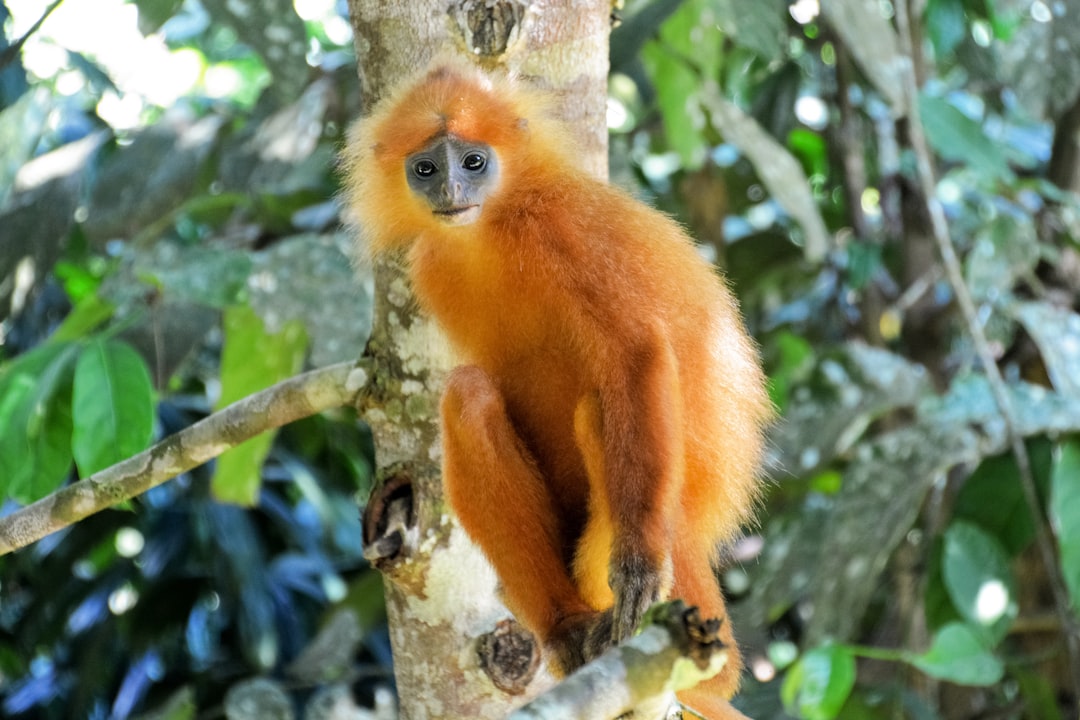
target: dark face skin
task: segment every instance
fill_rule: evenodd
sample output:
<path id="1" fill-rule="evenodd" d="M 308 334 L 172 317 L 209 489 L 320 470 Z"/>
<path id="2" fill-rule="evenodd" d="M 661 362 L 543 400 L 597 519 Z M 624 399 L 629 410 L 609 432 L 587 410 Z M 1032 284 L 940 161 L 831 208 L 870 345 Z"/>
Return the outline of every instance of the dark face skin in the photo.
<path id="1" fill-rule="evenodd" d="M 471 224 L 478 219 L 485 200 L 498 185 L 499 171 L 497 156 L 491 147 L 482 143 L 466 142 L 449 134 L 435 138 L 421 150 L 405 159 L 405 172 L 410 189 L 427 203 L 435 217 L 445 224 L 458 226 Z"/>

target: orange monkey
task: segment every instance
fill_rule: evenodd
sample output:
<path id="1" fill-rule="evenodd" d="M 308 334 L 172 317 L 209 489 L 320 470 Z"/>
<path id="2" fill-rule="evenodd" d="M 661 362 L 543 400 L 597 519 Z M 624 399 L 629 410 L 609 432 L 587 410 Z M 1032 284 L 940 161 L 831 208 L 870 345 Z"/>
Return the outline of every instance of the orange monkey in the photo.
<path id="1" fill-rule="evenodd" d="M 736 691 L 741 666 L 713 570 L 718 551 L 748 518 L 758 492 L 763 428 L 772 413 L 755 347 L 745 332 L 732 296 L 675 221 L 576 168 L 571 145 L 539 94 L 471 68 L 440 64 L 389 98 L 353 130 L 345 160 L 349 202 L 357 212 L 369 253 L 405 250 L 414 290 L 423 308 L 437 320 L 464 361 L 448 378 L 441 409 L 446 493 L 463 527 L 485 553 L 500 578 L 506 602 L 517 617 L 541 639 L 558 669 L 567 673 L 633 633 L 644 611 L 655 601 L 674 596 L 700 608 L 703 617 L 723 618 L 721 637 L 732 649 L 722 675 L 679 698 L 715 717 L 740 716 L 724 701 Z"/>

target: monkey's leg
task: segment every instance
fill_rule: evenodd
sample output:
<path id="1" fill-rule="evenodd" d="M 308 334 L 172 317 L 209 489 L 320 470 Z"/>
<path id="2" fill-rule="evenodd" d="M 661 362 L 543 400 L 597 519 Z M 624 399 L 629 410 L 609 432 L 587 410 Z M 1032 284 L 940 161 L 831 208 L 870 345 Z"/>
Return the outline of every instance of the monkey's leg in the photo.
<path id="1" fill-rule="evenodd" d="M 608 579 L 615 596 L 611 640 L 617 643 L 632 635 L 648 606 L 662 598 L 670 587 L 672 572 L 672 543 L 676 529 L 676 513 L 684 482 L 685 462 L 683 403 L 676 356 L 662 328 L 654 328 L 624 347 L 615 371 L 599 390 L 599 434 L 603 455 L 603 480 L 600 484 L 606 492 L 613 533 Z"/>
<path id="2" fill-rule="evenodd" d="M 557 624 L 594 613 L 581 597 L 562 558 L 557 513 L 544 480 L 509 420 L 501 394 L 486 373 L 473 365 L 456 368 L 449 376 L 441 407 L 442 415 L 445 491 L 464 529 L 485 553 L 501 580 L 505 601 L 520 621 L 549 645 L 556 633 Z M 554 648 L 565 666 L 562 649 Z"/>

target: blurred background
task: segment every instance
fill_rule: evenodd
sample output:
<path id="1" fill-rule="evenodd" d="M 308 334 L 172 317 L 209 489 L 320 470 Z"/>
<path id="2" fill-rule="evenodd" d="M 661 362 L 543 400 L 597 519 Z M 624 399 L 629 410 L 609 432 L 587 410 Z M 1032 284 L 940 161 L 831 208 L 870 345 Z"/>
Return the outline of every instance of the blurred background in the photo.
<path id="1" fill-rule="evenodd" d="M 749 666 L 740 705 L 755 718 L 1076 718 L 1080 681 L 1065 648 L 1080 606 L 1080 214 L 1076 157 L 1080 126 L 1080 0 L 915 0 L 908 5 L 910 52 L 898 44 L 891 2 L 836 1 L 824 16 L 816 1 L 738 3 L 731 0 L 627 0 L 612 35 L 608 110 L 612 180 L 683 221 L 728 279 L 760 345 L 782 420 L 773 432 L 770 483 L 759 523 L 736 548 L 723 577 Z M 334 161 L 347 126 L 362 110 L 345 0 L 0 0 L 0 516 L 133 454 L 239 398 L 309 368 L 359 357 L 370 329 L 372 282 L 349 265 L 350 234 L 341 226 Z M 350 409 L 306 419 L 250 441 L 214 462 L 0 560 L 0 716 L 18 718 L 392 718 L 393 681 L 380 578 L 361 558 L 359 509 L 370 487 L 374 456 L 370 434 Z M 951 238 L 1030 458 L 1030 473 L 1010 454 L 1007 432 L 935 244 L 901 93 L 904 63 L 910 63 L 921 88 L 919 122 L 929 146 Z M 1035 543 L 1040 530 L 1053 551 L 1050 565 Z"/>

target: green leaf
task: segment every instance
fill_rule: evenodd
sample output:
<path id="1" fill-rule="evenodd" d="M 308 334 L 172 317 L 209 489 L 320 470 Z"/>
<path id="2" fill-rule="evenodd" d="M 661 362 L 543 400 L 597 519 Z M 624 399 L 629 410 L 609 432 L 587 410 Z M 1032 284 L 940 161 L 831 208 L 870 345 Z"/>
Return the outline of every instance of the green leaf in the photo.
<path id="1" fill-rule="evenodd" d="M 23 165 L 34 156 L 34 149 L 37 145 L 47 126 L 47 119 L 55 104 L 59 104 L 44 87 L 37 87 L 31 92 L 25 92 L 11 105 L 0 110 L 0 207 L 4 207 L 9 195 L 14 191 L 16 174 Z M 14 242 L 16 235 L 9 235 L 10 241 Z M 3 41 L 0 41 L 0 48 L 4 47 Z"/>
<path id="2" fill-rule="evenodd" d="M 1050 498 L 1048 512 L 1060 544 L 1061 566 L 1071 598 L 1072 607 L 1080 613 L 1080 438 L 1074 437 L 1062 443 L 1060 451 L 1052 470 Z"/>
<path id="3" fill-rule="evenodd" d="M 659 43 L 651 42 L 642 50 L 642 58 L 648 68 L 656 88 L 658 105 L 663 118 L 665 138 L 669 147 L 679 155 L 683 165 L 688 168 L 698 168 L 705 160 L 706 145 L 703 134 L 705 117 L 697 97 L 700 84 L 699 75 L 685 62 Z"/>
<path id="4" fill-rule="evenodd" d="M 293 375 L 301 368 L 307 344 L 307 338 L 302 323 L 290 321 L 277 333 L 269 333 L 256 313 L 249 306 L 236 306 L 226 311 L 224 319 L 225 340 L 221 364 L 222 393 L 217 409 L 250 395 Z M 223 454 L 216 462 L 211 487 L 216 498 L 223 501 L 251 505 L 256 502 L 261 482 L 261 469 L 276 432 L 266 432 L 245 442 Z"/>
<path id="5" fill-rule="evenodd" d="M 805 379 L 813 366 L 814 355 L 812 347 L 804 338 L 783 329 L 774 337 L 773 344 L 778 357 L 772 359 L 772 366 L 769 378 L 769 390 L 772 401 L 781 411 L 786 409 L 792 390 L 799 381 Z"/>
<path id="6" fill-rule="evenodd" d="M 787 5 L 780 3 L 767 3 L 753 4 L 732 0 L 712 0 L 709 4 L 715 7 L 717 16 L 714 20 L 732 41 L 752 50 L 765 62 L 769 63 L 783 58 L 786 48 L 786 37 Z M 697 23 L 696 28 L 699 35 L 707 31 L 706 18 L 699 14 L 696 18 Z M 702 45 L 714 45 L 719 49 L 721 42 L 699 42 L 696 47 L 687 48 L 693 53 Z"/>
<path id="7" fill-rule="evenodd" d="M 967 35 L 967 28 L 963 0 L 928 0 L 925 18 L 929 36 L 934 47 L 936 57 L 940 59 L 954 50 L 964 39 Z"/>
<path id="8" fill-rule="evenodd" d="M 903 65 L 907 61 L 902 53 L 897 35 L 881 4 L 873 0 L 832 0 L 821 4 L 824 18 L 835 32 L 867 78 L 897 114 L 906 114 L 907 103 L 903 90 Z"/>
<path id="9" fill-rule="evenodd" d="M 722 42 L 702 42 L 704 28 L 710 26 L 715 27 L 720 20 L 718 14 L 722 15 L 723 11 L 718 6 L 729 0 L 684 0 L 677 11 L 670 16 L 659 28 L 659 41 L 706 77 L 715 77 L 721 67 L 722 53 Z"/>
<path id="10" fill-rule="evenodd" d="M 928 141 L 935 151 L 945 159 L 966 164 L 977 174 L 999 180 L 1011 178 L 1012 174 L 999 147 L 986 136 L 980 124 L 968 117 L 944 98 L 923 94 L 920 98 L 920 118 L 925 128 Z"/>
<path id="11" fill-rule="evenodd" d="M 836 717 L 846 701 L 854 686 L 856 671 L 854 656 L 848 648 L 838 645 L 827 645 L 811 650 L 799 659 L 785 677 L 781 690 L 781 696 L 787 711 L 807 720 L 830 720 Z"/>
<path id="12" fill-rule="evenodd" d="M 1024 703 L 1024 717 L 1030 720 L 1065 720 L 1058 703 L 1056 689 L 1051 680 L 1035 671 L 1030 671 L 1014 665 L 1010 670 L 1010 676 L 1016 680 Z"/>
<path id="13" fill-rule="evenodd" d="M 1040 355 L 1055 389 L 1059 392 L 1080 400 L 1080 315 L 1068 309 L 1045 302 L 1022 302 L 1009 307 L 1011 314 L 1020 321 L 1038 347 Z M 1034 269 L 1034 262 L 1029 266 Z"/>
<path id="14" fill-rule="evenodd" d="M 226 249 L 209 249 L 205 247 L 179 248 L 163 245 L 139 260 L 137 266 L 139 275 L 161 289 L 171 301 L 184 301 L 224 309 L 237 303 L 252 271 L 252 259 L 248 253 Z"/>
<path id="15" fill-rule="evenodd" d="M 64 319 L 51 336 L 49 341 L 65 341 L 83 339 L 114 314 L 115 308 L 113 304 L 95 295 L 88 295 L 78 302 L 72 310 Z"/>
<path id="16" fill-rule="evenodd" d="M 985 639 L 992 643 L 1001 640 L 1018 611 L 1014 578 L 1010 570 L 1008 557 L 1000 543 L 987 533 L 971 523 L 957 520 L 951 524 L 944 536 L 942 569 L 946 587 L 953 603 L 967 622 L 981 630 Z"/>
<path id="17" fill-rule="evenodd" d="M 75 370 L 72 405 L 74 422 L 72 449 L 81 476 L 86 477 L 146 449 L 152 437 L 154 416 L 154 394 L 148 369 L 143 359 L 133 348 L 121 341 L 101 339 L 88 344 L 80 355 Z"/>
<path id="18" fill-rule="evenodd" d="M 956 499 L 953 514 L 955 519 L 968 520 L 995 536 L 1010 555 L 1015 555 L 1029 544 L 1034 534 L 1034 528 L 1020 482 L 1019 472 L 1013 455 L 1009 453 L 986 458 L 965 482 Z"/>
<path id="19" fill-rule="evenodd" d="M 72 367 L 79 347 L 65 343 L 48 343 L 23 355 L 0 371 L 0 497 L 10 497 L 22 503 L 32 502 L 46 495 L 60 485 L 66 478 L 71 466 L 70 444 L 72 432 L 70 405 Z"/>
<path id="20" fill-rule="evenodd" d="M 1041 249 L 1033 221 L 1029 218 L 1001 214 L 976 230 L 972 250 L 965 259 L 965 273 L 973 293 L 979 298 L 992 300 L 1008 294 L 1019 279 L 1030 277 L 1041 258 Z"/>
<path id="21" fill-rule="evenodd" d="M 854 289 L 861 289 L 867 286 L 875 275 L 882 267 L 882 248 L 879 244 L 858 240 L 849 243 L 847 250 L 848 257 L 847 267 L 849 282 Z"/>
<path id="22" fill-rule="evenodd" d="M 983 646 L 973 628 L 963 623 L 952 623 L 944 627 L 935 635 L 930 649 L 924 654 L 910 658 L 909 662 L 931 676 L 959 684 L 981 686 L 987 686 L 996 683 L 1003 677 L 1003 664 Z"/>

